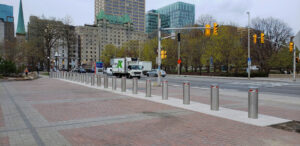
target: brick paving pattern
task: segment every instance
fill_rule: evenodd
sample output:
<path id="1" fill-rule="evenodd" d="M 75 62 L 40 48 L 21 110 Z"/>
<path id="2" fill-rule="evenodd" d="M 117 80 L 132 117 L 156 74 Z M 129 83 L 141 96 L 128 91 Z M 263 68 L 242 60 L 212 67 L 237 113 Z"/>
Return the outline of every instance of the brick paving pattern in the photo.
<path id="1" fill-rule="evenodd" d="M 189 111 L 152 102 L 119 95 L 74 84 L 44 77 L 34 81 L 14 82 L 0 82 L 0 145 L 30 146 L 35 145 L 63 146 L 68 145 L 198 145 L 290 145 L 299 145 L 300 134 L 280 130 L 268 127 L 259 127 Z M 261 113 L 291 119 L 299 119 L 300 112 L 299 107 L 286 104 L 285 105 L 276 103 L 263 103 L 260 107 Z M 245 99 L 237 96 L 233 96 L 223 95 L 224 99 L 221 99 L 220 105 L 228 108 L 244 110 L 247 105 Z M 208 104 L 209 102 L 209 91 L 202 89 L 191 89 L 191 100 Z M 178 98 L 182 98 L 182 87 L 169 87 L 169 96 Z M 160 95 L 161 89 L 153 87 L 153 94 Z M 127 81 L 127 88 L 131 89 L 131 81 Z M 139 90 L 144 90 L 144 85 L 141 81 Z"/>

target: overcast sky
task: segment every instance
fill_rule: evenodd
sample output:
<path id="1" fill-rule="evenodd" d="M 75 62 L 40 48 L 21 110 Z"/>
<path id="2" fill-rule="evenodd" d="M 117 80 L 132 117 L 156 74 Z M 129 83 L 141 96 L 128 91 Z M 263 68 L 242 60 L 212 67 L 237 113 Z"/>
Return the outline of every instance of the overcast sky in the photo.
<path id="1" fill-rule="evenodd" d="M 298 32 L 300 29 L 300 0 L 182 0 L 180 1 L 191 3 L 196 5 L 196 19 L 203 14 L 209 14 L 216 18 L 218 22 L 230 23 L 232 22 L 240 26 L 247 26 L 248 20 L 246 12 L 250 11 L 252 17 L 259 17 L 263 18 L 270 17 L 278 18 L 284 21 L 292 28 L 294 33 Z M 66 16 L 71 16 L 73 20 L 73 25 L 77 25 L 92 24 L 94 17 L 94 0 L 23 0 L 23 6 L 25 21 L 26 26 L 30 15 L 42 16 L 51 17 L 62 18 Z M 146 0 L 146 11 L 152 9 L 156 9 L 161 7 L 178 1 L 179 0 Z M 14 6 L 14 17 L 17 18 L 19 4 L 19 0 L 0 0 L 0 4 L 6 4 Z"/>

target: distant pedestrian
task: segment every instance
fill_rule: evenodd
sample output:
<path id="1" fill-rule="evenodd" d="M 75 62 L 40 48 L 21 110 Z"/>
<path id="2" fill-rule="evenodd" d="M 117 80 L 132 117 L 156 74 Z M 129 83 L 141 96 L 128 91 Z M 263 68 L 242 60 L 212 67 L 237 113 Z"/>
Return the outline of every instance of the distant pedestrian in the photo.
<path id="1" fill-rule="evenodd" d="M 37 73 L 39 76 L 39 69 L 40 68 L 36 67 Z"/>
<path id="2" fill-rule="evenodd" d="M 29 72 L 27 67 L 26 66 L 24 73 L 25 71 L 26 78 L 28 76 L 28 72 Z"/>

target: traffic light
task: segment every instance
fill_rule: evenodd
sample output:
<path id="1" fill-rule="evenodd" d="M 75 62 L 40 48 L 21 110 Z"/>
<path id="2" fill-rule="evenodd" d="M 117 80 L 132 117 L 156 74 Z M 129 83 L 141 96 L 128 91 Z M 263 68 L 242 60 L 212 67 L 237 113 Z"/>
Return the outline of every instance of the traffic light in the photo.
<path id="1" fill-rule="evenodd" d="M 167 52 L 163 50 L 161 52 L 161 59 L 166 59 L 167 57 Z"/>
<path id="2" fill-rule="evenodd" d="M 290 42 L 289 49 L 291 53 L 293 52 L 294 48 L 294 43 L 292 42 Z"/>
<path id="3" fill-rule="evenodd" d="M 180 33 L 178 33 L 177 38 L 178 38 L 178 42 L 182 41 L 181 40 L 181 36 Z"/>
<path id="4" fill-rule="evenodd" d="M 264 36 L 265 36 L 264 33 L 261 33 L 261 44 L 264 44 L 264 39 L 265 41 Z"/>
<path id="5" fill-rule="evenodd" d="M 214 35 L 218 35 L 218 29 L 219 25 L 216 23 L 214 23 L 213 34 Z"/>
<path id="6" fill-rule="evenodd" d="M 253 37 L 253 43 L 256 44 L 257 42 L 257 34 L 254 34 Z"/>
<path id="7" fill-rule="evenodd" d="M 211 32 L 210 31 L 211 28 L 209 27 L 211 27 L 208 23 L 205 27 L 205 36 L 208 36 L 206 37 L 210 36 Z"/>
<path id="8" fill-rule="evenodd" d="M 296 58 L 296 63 L 299 63 L 299 57 Z"/>

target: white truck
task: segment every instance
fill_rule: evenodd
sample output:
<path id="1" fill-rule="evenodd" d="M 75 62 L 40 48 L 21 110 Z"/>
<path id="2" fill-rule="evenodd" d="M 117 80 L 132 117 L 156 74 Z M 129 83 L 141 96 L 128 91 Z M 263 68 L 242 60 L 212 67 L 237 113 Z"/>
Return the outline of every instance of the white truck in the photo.
<path id="1" fill-rule="evenodd" d="M 152 70 L 152 62 L 150 61 L 139 61 L 139 65 L 143 66 L 143 68 L 142 72 L 145 76 L 147 73 L 148 72 Z"/>
<path id="2" fill-rule="evenodd" d="M 125 58 L 114 58 L 110 60 L 110 63 L 112 67 L 112 75 L 115 76 L 119 77 L 126 76 L 128 78 L 130 78 L 135 77 L 140 78 L 142 74 L 142 69 L 144 68 L 140 65 L 139 64 L 137 59 L 127 57 Z"/>

